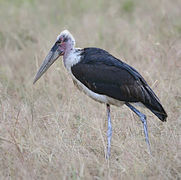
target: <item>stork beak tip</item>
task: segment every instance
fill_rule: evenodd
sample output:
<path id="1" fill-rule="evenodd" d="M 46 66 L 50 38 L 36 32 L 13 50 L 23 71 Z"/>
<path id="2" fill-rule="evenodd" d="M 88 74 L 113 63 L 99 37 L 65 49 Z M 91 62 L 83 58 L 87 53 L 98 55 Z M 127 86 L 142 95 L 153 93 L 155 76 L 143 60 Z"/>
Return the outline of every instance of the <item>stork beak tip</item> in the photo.
<path id="1" fill-rule="evenodd" d="M 34 86 L 35 82 L 36 84 L 37 78 L 34 78 L 33 83 Z"/>

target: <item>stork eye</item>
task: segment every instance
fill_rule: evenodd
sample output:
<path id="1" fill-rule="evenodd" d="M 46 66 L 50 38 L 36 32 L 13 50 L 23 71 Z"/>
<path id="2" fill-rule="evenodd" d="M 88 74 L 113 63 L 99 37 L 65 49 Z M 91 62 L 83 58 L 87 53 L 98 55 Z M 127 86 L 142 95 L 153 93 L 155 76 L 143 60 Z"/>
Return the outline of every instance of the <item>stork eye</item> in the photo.
<path id="1" fill-rule="evenodd" d="M 56 41 L 56 44 L 61 44 L 63 42 L 59 39 L 60 40 Z"/>

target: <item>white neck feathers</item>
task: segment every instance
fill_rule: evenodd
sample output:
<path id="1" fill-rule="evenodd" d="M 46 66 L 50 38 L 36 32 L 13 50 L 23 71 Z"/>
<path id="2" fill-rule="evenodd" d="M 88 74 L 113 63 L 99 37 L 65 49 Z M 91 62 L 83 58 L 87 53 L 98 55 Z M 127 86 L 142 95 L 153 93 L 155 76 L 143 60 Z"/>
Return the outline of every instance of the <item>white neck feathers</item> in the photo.
<path id="1" fill-rule="evenodd" d="M 81 58 L 80 51 L 81 53 L 81 50 L 76 48 L 75 48 L 71 50 L 70 49 L 69 53 L 64 54 L 63 59 L 65 68 L 70 72 L 71 72 L 71 67 L 79 62 L 80 62 Z"/>

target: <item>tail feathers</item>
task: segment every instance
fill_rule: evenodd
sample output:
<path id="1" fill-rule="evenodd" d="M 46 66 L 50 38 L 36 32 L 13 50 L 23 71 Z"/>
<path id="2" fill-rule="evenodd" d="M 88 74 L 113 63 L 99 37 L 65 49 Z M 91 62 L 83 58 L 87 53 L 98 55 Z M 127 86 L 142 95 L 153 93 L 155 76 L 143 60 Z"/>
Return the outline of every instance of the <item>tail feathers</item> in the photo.
<path id="1" fill-rule="evenodd" d="M 156 115 L 160 120 L 164 122 L 165 120 L 166 122 L 167 114 L 163 108 L 161 104 L 157 104 L 156 108 L 155 106 L 147 105 L 145 105 L 148 109 Z"/>
<path id="2" fill-rule="evenodd" d="M 147 95 L 146 102 L 143 104 L 152 112 L 162 121 L 166 121 L 167 115 L 166 111 L 165 111 L 160 102 L 160 101 L 156 95 L 151 88 L 147 85 L 146 87 L 145 85 L 145 88 L 148 94 Z"/>

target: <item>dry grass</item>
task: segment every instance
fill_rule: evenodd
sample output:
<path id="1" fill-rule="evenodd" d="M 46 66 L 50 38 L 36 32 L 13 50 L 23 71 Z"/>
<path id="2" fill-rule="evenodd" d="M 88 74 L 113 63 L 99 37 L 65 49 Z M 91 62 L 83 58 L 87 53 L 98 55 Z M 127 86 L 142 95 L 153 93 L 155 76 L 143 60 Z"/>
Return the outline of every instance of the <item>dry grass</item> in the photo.
<path id="1" fill-rule="evenodd" d="M 148 1 L 140 0 L 114 0 L 106 2 L 102 0 L 95 1 L 89 0 L 70 1 L 64 0 L 38 0 L 0 0 L 0 132 L 0 179 L 155 179 L 181 179 L 181 141 L 180 137 L 181 127 L 181 23 L 181 0 Z M 112 107 L 113 132 L 112 149 L 112 156 L 108 163 L 104 158 L 106 143 L 106 111 L 105 106 L 94 101 L 79 92 L 74 86 L 60 59 L 50 69 L 36 85 L 32 85 L 33 78 L 38 68 L 54 41 L 57 34 L 65 28 L 70 29 L 77 41 L 77 45 L 81 47 L 96 46 L 107 50 L 136 68 L 145 78 L 159 97 L 169 116 L 166 123 L 160 122 L 153 114 L 146 110 L 141 110 L 147 114 L 150 138 L 153 156 L 149 156 L 144 138 L 142 125 L 138 118 L 125 107 L 120 108 Z"/>

